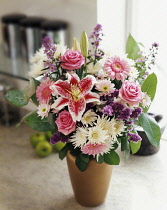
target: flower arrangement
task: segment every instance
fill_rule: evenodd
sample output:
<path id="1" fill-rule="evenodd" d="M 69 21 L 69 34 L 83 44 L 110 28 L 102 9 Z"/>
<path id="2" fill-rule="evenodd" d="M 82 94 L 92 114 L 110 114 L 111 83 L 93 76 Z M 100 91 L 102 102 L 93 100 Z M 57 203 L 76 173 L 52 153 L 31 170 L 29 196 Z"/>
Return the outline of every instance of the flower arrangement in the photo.
<path id="1" fill-rule="evenodd" d="M 157 123 L 146 114 L 156 91 L 157 79 L 155 73 L 151 73 L 151 68 L 154 63 L 158 48 L 158 44 L 154 43 L 147 54 L 141 51 L 140 46 L 130 34 L 128 38 L 126 48 L 126 54 L 121 57 L 117 55 L 107 55 L 99 48 L 103 37 L 102 27 L 99 23 L 94 29 L 90 36 L 88 41 L 87 35 L 84 31 L 81 36 L 80 43 L 74 38 L 72 49 L 68 49 L 64 46 L 58 44 L 54 44 L 48 36 L 44 38 L 42 48 L 36 53 L 32 59 L 31 71 L 29 71 L 30 81 L 29 85 L 23 90 L 13 90 L 9 92 L 6 97 L 10 102 L 18 106 L 24 106 L 30 101 L 37 105 L 37 110 L 26 115 L 23 120 L 34 129 L 40 131 L 51 131 L 53 134 L 50 140 L 51 145 L 61 141 L 66 143 L 65 147 L 60 151 L 59 156 L 62 160 L 65 157 L 68 151 L 76 157 L 76 164 L 80 171 L 86 170 L 87 165 L 90 159 L 95 158 L 99 164 L 104 162 L 113 165 L 118 165 L 120 160 L 118 155 L 115 150 L 121 145 L 121 149 L 127 157 L 131 152 L 134 153 L 138 151 L 142 140 L 135 130 L 135 126 L 139 125 L 143 127 L 150 141 L 154 146 L 158 146 L 161 134 Z M 89 41 L 92 46 L 89 50 Z"/>

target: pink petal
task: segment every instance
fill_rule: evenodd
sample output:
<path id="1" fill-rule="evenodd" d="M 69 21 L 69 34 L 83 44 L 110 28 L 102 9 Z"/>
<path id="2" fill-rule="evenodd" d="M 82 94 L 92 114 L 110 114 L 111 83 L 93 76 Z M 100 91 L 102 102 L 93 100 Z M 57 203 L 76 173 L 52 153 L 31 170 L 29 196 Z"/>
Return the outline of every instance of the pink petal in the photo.
<path id="1" fill-rule="evenodd" d="M 81 119 L 82 115 L 85 110 L 86 107 L 86 103 L 84 98 L 80 98 L 78 101 L 70 100 L 68 105 L 69 111 L 72 117 L 74 122 L 82 120 Z"/>
<path id="2" fill-rule="evenodd" d="M 70 93 L 71 91 L 71 86 L 69 82 L 67 81 L 58 80 L 55 84 L 55 86 L 57 90 L 58 94 L 66 98 L 68 98 L 72 95 Z"/>
<path id="3" fill-rule="evenodd" d="M 98 101 L 99 103 L 99 99 L 101 97 L 96 93 L 90 92 L 88 93 L 84 96 L 86 101 L 86 103 L 88 103 Z"/>
<path id="4" fill-rule="evenodd" d="M 68 105 L 69 99 L 60 97 L 61 98 L 59 98 L 56 100 L 55 101 L 52 105 L 51 108 L 53 108 L 59 110 L 63 108 L 64 106 Z"/>
<path id="5" fill-rule="evenodd" d="M 87 76 L 79 82 L 79 87 L 81 90 L 83 94 L 84 94 L 91 90 L 92 89 L 95 82 L 95 78 L 93 76 L 89 75 Z"/>
<path id="6" fill-rule="evenodd" d="M 71 85 L 78 85 L 78 84 L 80 80 L 77 74 L 73 74 L 71 75 L 67 73 L 68 79 Z"/>

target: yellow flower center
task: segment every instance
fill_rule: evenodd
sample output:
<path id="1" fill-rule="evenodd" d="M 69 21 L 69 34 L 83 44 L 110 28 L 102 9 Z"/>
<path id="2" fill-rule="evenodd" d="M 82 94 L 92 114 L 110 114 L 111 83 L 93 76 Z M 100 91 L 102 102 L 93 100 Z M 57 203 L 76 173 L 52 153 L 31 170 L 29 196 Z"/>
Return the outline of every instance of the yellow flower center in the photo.
<path id="1" fill-rule="evenodd" d="M 94 132 L 93 134 L 92 132 L 92 138 L 98 138 L 98 133 Z"/>
<path id="2" fill-rule="evenodd" d="M 77 101 L 79 100 L 81 93 L 80 89 L 76 86 L 75 85 L 72 89 L 71 94 L 72 95 L 74 100 Z"/>
<path id="3" fill-rule="evenodd" d="M 109 89 L 109 87 L 107 86 L 103 86 L 102 89 L 104 92 L 108 91 Z"/>
<path id="4" fill-rule="evenodd" d="M 45 112 L 46 110 L 46 108 L 44 108 L 43 107 L 42 112 Z"/>
<path id="5" fill-rule="evenodd" d="M 121 68 L 121 65 L 119 64 L 115 64 L 114 67 L 118 70 L 122 69 Z"/>

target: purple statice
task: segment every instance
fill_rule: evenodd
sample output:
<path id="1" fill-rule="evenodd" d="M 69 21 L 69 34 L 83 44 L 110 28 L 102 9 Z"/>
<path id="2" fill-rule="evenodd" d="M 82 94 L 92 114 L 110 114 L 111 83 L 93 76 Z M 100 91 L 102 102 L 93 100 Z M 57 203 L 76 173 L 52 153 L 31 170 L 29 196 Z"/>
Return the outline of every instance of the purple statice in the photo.
<path id="1" fill-rule="evenodd" d="M 116 112 L 120 112 L 126 107 L 124 105 L 117 102 L 113 102 L 112 105 L 113 111 Z"/>
<path id="2" fill-rule="evenodd" d="M 127 135 L 129 136 L 129 139 L 128 140 L 132 142 L 137 143 L 137 142 L 142 140 L 142 138 L 137 134 L 129 132 Z"/>
<path id="3" fill-rule="evenodd" d="M 152 44 L 152 47 L 154 47 L 158 48 L 159 46 L 159 44 L 155 42 Z"/>
<path id="4" fill-rule="evenodd" d="M 138 59 L 135 61 L 138 63 L 145 63 L 146 60 L 145 57 L 142 57 Z"/>
<path id="5" fill-rule="evenodd" d="M 109 115 L 109 116 L 113 116 L 113 108 L 109 105 L 105 106 L 103 109 L 103 113 Z"/>
<path id="6" fill-rule="evenodd" d="M 96 53 L 95 51 L 95 56 L 99 58 L 102 58 L 104 55 L 104 51 L 100 49 L 98 49 Z"/>
<path id="7" fill-rule="evenodd" d="M 97 24 L 94 28 L 94 32 L 97 32 L 102 31 L 102 25 L 101 24 Z"/>
<path id="8" fill-rule="evenodd" d="M 65 143 L 68 142 L 68 136 L 63 135 L 61 132 L 56 132 L 58 133 L 55 133 L 51 136 L 50 141 L 51 144 L 53 145 L 61 141 L 61 142 Z"/>
<path id="9" fill-rule="evenodd" d="M 132 112 L 130 117 L 136 119 L 138 119 L 139 116 L 142 112 L 142 108 L 138 107 L 139 108 L 134 109 Z"/>
<path id="10" fill-rule="evenodd" d="M 48 59 L 52 59 L 56 50 L 56 48 L 53 43 L 53 40 L 48 36 L 46 36 L 43 40 L 42 46 L 44 47 L 44 51 L 48 58 Z"/>
<path id="11" fill-rule="evenodd" d="M 50 65 L 49 63 L 49 68 L 50 72 L 54 72 L 56 69 L 56 65 L 51 63 Z"/>
<path id="12" fill-rule="evenodd" d="M 123 110 L 119 112 L 118 119 L 127 120 L 130 118 L 131 112 L 132 112 L 130 108 L 127 108 L 123 109 Z"/>
<path id="13" fill-rule="evenodd" d="M 112 94 L 111 92 L 111 97 L 116 98 L 117 98 L 119 94 L 119 90 L 117 88 Z"/>
<path id="14" fill-rule="evenodd" d="M 134 121 L 126 121 L 126 123 L 124 124 L 129 125 L 133 125 L 134 123 Z"/>

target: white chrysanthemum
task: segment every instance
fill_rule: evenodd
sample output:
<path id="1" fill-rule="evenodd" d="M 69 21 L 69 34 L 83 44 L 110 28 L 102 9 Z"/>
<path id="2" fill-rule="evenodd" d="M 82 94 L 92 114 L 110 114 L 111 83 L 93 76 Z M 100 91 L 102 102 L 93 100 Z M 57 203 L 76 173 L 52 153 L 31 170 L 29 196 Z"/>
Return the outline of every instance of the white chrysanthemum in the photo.
<path id="1" fill-rule="evenodd" d="M 97 115 L 94 111 L 90 110 L 86 112 L 83 116 L 81 120 L 82 123 L 87 126 L 89 125 L 93 126 L 93 122 L 97 119 Z"/>
<path id="2" fill-rule="evenodd" d="M 150 106 L 151 102 L 151 100 L 150 96 L 146 93 L 142 93 L 142 106 L 145 107 L 146 107 Z"/>
<path id="3" fill-rule="evenodd" d="M 101 63 L 99 62 L 98 62 L 94 65 L 92 62 L 88 64 L 87 67 L 87 73 L 94 74 L 98 73 L 101 69 L 102 67 Z"/>
<path id="4" fill-rule="evenodd" d="M 36 63 L 40 61 L 46 61 L 47 59 L 47 57 L 45 53 L 44 52 L 44 48 L 43 47 L 38 50 L 40 51 L 37 51 L 33 57 L 32 57 L 30 62 L 33 64 L 34 63 Z"/>
<path id="5" fill-rule="evenodd" d="M 42 119 L 45 117 L 47 117 L 50 110 L 50 105 L 46 104 L 40 104 L 38 107 L 37 115 L 38 113 L 39 117 L 40 115 Z"/>
<path id="6" fill-rule="evenodd" d="M 135 67 L 131 67 L 129 75 L 129 81 L 133 81 L 138 78 L 139 74 L 139 72 Z"/>
<path id="7" fill-rule="evenodd" d="M 88 130 L 81 127 L 78 127 L 75 134 L 70 138 L 70 142 L 72 142 L 72 143 L 76 149 L 77 146 L 78 147 L 80 147 L 87 143 Z"/>
<path id="8" fill-rule="evenodd" d="M 89 141 L 94 144 L 95 143 L 104 143 L 106 139 L 107 140 L 109 137 L 108 133 L 107 131 L 102 129 L 98 124 L 97 126 L 96 126 L 89 128 L 88 137 Z"/>
<path id="9" fill-rule="evenodd" d="M 55 43 L 56 50 L 54 54 L 54 58 L 57 59 L 59 56 L 64 54 L 67 49 L 67 47 L 62 45 L 56 44 Z"/>
<path id="10" fill-rule="evenodd" d="M 33 78 L 35 78 L 39 76 L 43 73 L 45 72 L 41 70 L 45 69 L 44 68 L 44 64 L 43 60 L 40 60 L 39 62 L 32 64 L 31 69 L 28 73 L 29 76 Z"/>
<path id="11" fill-rule="evenodd" d="M 97 124 L 99 126 L 108 133 L 109 137 L 111 135 L 114 129 L 114 125 L 108 117 L 103 115 L 100 119 L 100 117 L 98 117 L 96 125 Z"/>
<path id="12" fill-rule="evenodd" d="M 112 118 L 111 122 L 113 125 L 114 129 L 112 131 L 112 139 L 116 141 L 117 140 L 117 136 L 121 136 L 122 134 L 122 132 L 124 132 L 126 127 L 125 126 L 123 120 L 119 120 L 119 121 L 113 118 Z"/>

